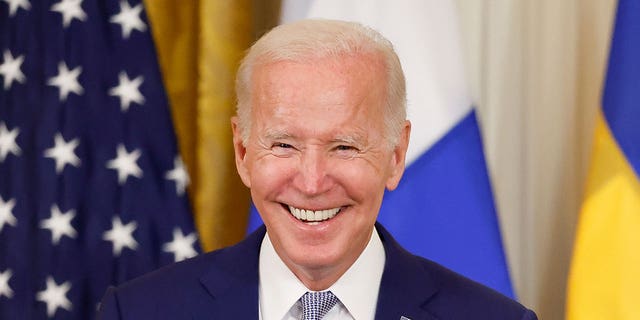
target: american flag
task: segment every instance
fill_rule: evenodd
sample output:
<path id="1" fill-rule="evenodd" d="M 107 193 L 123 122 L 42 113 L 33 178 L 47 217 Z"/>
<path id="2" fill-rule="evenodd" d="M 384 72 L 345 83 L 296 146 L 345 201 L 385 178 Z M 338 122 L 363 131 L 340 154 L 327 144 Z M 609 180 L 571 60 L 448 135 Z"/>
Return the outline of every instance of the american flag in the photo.
<path id="1" fill-rule="evenodd" d="M 117 284 L 166 264 L 193 256 L 200 251 L 185 193 L 188 177 L 177 153 L 174 133 L 149 27 L 141 0 L 0 0 L 0 319 L 91 319 L 107 286 Z"/>

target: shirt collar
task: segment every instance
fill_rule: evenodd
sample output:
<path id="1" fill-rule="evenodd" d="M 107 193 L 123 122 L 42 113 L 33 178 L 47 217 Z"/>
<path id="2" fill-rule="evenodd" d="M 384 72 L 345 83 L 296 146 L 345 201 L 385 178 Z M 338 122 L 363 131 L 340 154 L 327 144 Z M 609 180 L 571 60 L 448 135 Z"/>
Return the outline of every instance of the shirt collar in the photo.
<path id="1" fill-rule="evenodd" d="M 328 289 L 335 294 L 353 317 L 355 319 L 373 319 L 375 315 L 379 289 L 385 262 L 385 255 L 384 248 L 378 234 L 374 228 L 370 241 L 359 257 L 341 278 Z M 301 296 L 309 290 L 304 285 L 288 268 L 276 253 L 267 232 L 262 242 L 259 259 L 260 292 L 259 302 L 261 316 L 263 320 L 282 319 L 296 303 Z"/>
<path id="2" fill-rule="evenodd" d="M 308 290 L 297 277 L 293 274 L 279 257 L 276 252 L 270 240 L 268 231 L 262 241 L 259 257 L 259 307 L 262 320 L 268 320 L 283 319 L 284 317 L 301 296 L 308 291 Z"/>

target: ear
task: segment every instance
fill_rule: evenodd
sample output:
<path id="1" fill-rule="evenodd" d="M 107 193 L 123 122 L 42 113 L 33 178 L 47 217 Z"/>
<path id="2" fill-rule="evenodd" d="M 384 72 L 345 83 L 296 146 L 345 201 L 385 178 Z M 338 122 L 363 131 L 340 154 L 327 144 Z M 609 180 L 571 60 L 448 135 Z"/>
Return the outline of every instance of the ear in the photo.
<path id="1" fill-rule="evenodd" d="M 233 140 L 235 159 L 236 167 L 239 175 L 244 184 L 249 188 L 251 187 L 250 171 L 247 166 L 246 159 L 246 147 L 242 140 L 242 136 L 241 131 L 238 124 L 238 116 L 231 117 L 231 122 L 233 134 Z"/>
<path id="2" fill-rule="evenodd" d="M 411 128 L 411 124 L 409 120 L 405 120 L 399 140 L 393 151 L 393 153 L 390 164 L 391 168 L 390 175 L 386 183 L 386 188 L 391 191 L 397 187 L 405 169 L 406 154 L 408 147 Z"/>

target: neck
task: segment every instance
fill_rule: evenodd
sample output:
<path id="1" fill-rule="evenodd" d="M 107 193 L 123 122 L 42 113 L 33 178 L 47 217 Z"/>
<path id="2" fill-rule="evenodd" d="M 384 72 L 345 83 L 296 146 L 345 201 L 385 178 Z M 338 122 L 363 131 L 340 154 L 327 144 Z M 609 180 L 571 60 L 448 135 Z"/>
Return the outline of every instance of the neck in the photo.
<path id="1" fill-rule="evenodd" d="M 288 266 L 289 268 L 294 274 L 309 290 L 316 291 L 322 291 L 327 289 L 333 285 L 348 269 L 352 264 L 352 263 L 347 266 L 341 268 L 337 267 L 333 268 L 311 269 L 298 266 Z"/>
<path id="2" fill-rule="evenodd" d="M 370 240 L 372 232 L 371 234 L 370 232 L 364 241 L 354 241 L 354 243 L 362 243 L 357 246 L 359 250 L 353 250 L 352 253 L 337 263 L 332 265 L 303 265 L 294 263 L 291 259 L 285 259 L 281 256 L 282 260 L 289 269 L 308 289 L 315 291 L 322 291 L 328 289 L 342 277 L 355 262 L 366 248 Z"/>

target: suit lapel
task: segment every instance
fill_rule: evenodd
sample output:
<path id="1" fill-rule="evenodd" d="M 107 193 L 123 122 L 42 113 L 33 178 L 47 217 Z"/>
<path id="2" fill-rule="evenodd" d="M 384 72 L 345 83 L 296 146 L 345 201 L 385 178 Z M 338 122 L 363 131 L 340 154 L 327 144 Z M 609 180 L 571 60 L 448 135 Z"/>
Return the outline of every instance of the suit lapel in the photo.
<path id="1" fill-rule="evenodd" d="M 210 311 L 205 316 L 210 319 L 258 319 L 258 288 L 259 284 L 258 275 L 258 265 L 260 245 L 266 230 L 263 225 L 239 244 L 225 249 L 211 264 L 211 269 L 201 277 L 200 281 L 211 297 Z"/>
<path id="2" fill-rule="evenodd" d="M 385 249 L 386 257 L 385 267 L 381 281 L 376 314 L 376 319 L 409 319 L 413 320 L 424 319 L 438 319 L 427 311 L 426 304 L 438 292 L 436 280 L 424 268 L 414 256 L 402 248 L 378 222 L 376 227 Z"/>

